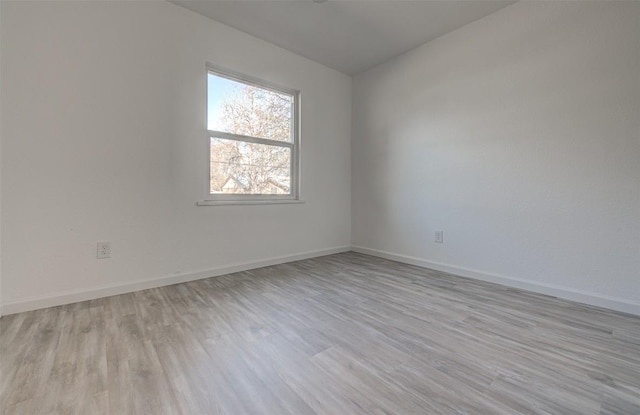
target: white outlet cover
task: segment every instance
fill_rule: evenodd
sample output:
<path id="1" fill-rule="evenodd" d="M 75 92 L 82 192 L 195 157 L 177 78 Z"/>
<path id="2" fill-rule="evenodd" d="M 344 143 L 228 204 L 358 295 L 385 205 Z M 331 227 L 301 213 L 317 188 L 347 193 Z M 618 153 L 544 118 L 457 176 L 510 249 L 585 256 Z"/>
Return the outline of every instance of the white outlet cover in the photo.
<path id="1" fill-rule="evenodd" d="M 110 258 L 111 256 L 111 247 L 110 242 L 98 242 L 97 245 L 97 259 L 101 259 Z"/>

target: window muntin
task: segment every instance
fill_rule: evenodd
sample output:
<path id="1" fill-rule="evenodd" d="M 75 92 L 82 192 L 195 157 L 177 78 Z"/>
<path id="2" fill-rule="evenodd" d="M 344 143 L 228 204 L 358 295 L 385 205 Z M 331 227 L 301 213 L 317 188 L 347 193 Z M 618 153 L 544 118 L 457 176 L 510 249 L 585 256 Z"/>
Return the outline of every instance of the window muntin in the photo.
<path id="1" fill-rule="evenodd" d="M 298 115 L 298 92 L 272 86 L 265 82 L 208 68 L 207 78 L 208 84 L 207 120 L 209 140 L 209 176 L 206 200 L 231 201 L 277 199 L 298 199 L 297 179 L 298 133 L 297 125 Z"/>

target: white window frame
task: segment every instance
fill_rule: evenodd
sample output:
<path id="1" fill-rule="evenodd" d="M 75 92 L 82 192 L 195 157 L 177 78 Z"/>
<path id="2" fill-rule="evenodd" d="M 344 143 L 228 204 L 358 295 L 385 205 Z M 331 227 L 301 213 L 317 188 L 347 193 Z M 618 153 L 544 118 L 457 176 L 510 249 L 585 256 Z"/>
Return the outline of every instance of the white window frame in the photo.
<path id="1" fill-rule="evenodd" d="M 299 151 L 300 145 L 300 125 L 299 121 L 300 103 L 300 91 L 282 86 L 247 75 L 242 74 L 207 63 L 206 70 L 207 99 L 205 104 L 206 112 L 205 121 L 208 125 L 208 73 L 221 77 L 281 94 L 292 96 L 292 110 L 291 141 L 281 141 L 229 133 L 220 131 L 208 130 L 207 124 L 206 145 L 206 169 L 207 175 L 205 179 L 204 199 L 196 203 L 202 206 L 240 204 L 303 203 L 300 199 Z M 291 154 L 290 177 L 290 194 L 281 195 L 275 194 L 211 194 L 210 189 L 211 169 L 210 142 L 211 138 L 218 138 L 290 148 Z"/>

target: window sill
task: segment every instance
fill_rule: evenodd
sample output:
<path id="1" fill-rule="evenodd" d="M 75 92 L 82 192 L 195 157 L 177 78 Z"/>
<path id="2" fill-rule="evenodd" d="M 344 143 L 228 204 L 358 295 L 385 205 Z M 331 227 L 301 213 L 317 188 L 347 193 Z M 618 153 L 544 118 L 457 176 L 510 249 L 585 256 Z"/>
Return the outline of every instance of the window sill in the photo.
<path id="1" fill-rule="evenodd" d="M 261 205 L 284 204 L 303 204 L 306 202 L 304 200 L 294 199 L 284 199 L 280 200 L 268 199 L 263 200 L 221 200 L 217 201 L 213 200 L 201 200 L 196 203 L 197 206 L 218 206 L 241 205 Z"/>

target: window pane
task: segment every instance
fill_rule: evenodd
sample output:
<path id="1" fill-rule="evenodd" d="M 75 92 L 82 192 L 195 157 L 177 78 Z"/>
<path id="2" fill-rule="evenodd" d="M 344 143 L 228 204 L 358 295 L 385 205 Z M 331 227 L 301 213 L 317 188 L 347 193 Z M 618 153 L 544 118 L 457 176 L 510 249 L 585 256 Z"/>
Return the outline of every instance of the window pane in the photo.
<path id="1" fill-rule="evenodd" d="M 291 194 L 291 179 L 290 175 L 291 157 L 291 148 L 230 140 L 212 137 L 210 141 L 210 194 L 257 194 L 284 195 Z"/>
<path id="2" fill-rule="evenodd" d="M 272 91 L 225 78 L 208 72 L 208 130 L 212 130 L 280 141 L 291 141 L 291 133 L 293 96 Z"/>

